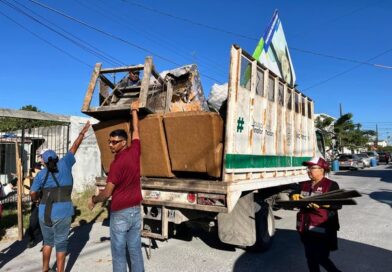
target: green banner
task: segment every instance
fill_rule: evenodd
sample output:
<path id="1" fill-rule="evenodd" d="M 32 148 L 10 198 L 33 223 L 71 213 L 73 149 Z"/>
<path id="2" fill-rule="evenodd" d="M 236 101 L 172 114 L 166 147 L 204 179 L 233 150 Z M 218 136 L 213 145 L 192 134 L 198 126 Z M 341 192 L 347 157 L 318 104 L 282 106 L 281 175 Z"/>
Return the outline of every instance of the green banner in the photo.
<path id="1" fill-rule="evenodd" d="M 228 169 L 233 169 L 256 168 L 266 168 L 289 167 L 295 167 L 302 166 L 303 162 L 311 160 L 311 157 L 299 157 L 289 156 L 267 155 L 257 155 L 235 154 L 226 154 L 225 161 L 225 167 Z"/>

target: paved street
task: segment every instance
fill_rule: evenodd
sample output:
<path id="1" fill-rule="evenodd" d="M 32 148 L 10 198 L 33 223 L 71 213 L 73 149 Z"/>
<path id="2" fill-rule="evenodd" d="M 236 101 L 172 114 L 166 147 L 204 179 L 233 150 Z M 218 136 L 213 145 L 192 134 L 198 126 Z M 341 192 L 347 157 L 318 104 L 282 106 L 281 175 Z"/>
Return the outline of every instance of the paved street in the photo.
<path id="1" fill-rule="evenodd" d="M 364 195 L 357 200 L 358 206 L 345 206 L 340 213 L 341 229 L 339 233 L 339 245 L 340 249 L 332 254 L 332 258 L 342 271 L 392 271 L 392 166 L 381 165 L 370 169 L 355 171 L 343 171 L 331 176 L 342 188 L 358 190 Z M 174 239 L 164 242 L 157 242 L 157 248 L 152 249 L 152 258 L 148 261 L 145 257 L 145 265 L 146 271 L 307 271 L 302 247 L 294 229 L 295 223 L 295 211 L 280 210 L 275 213 L 277 228 L 274 244 L 268 252 L 256 254 L 250 254 L 243 250 L 222 244 L 217 240 L 216 235 L 208 234 L 196 229 L 193 230 L 194 238 L 186 240 Z M 111 258 L 109 246 L 108 227 L 99 223 L 87 225 L 74 229 L 71 233 L 70 240 L 71 252 L 68 258 L 67 271 L 111 271 Z M 0 246 L 0 271 L 40 271 L 41 261 L 40 246 L 25 250 L 25 242 L 1 241 Z"/>

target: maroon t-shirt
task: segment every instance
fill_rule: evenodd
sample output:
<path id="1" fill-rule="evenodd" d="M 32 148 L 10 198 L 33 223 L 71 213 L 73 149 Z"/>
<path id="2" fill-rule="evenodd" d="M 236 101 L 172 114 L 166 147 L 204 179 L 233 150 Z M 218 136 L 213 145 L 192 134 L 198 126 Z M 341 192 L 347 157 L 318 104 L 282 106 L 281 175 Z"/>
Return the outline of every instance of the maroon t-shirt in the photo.
<path id="1" fill-rule="evenodd" d="M 131 141 L 131 146 L 116 154 L 114 160 L 111 164 L 107 180 L 115 185 L 112 195 L 111 211 L 116 211 L 135 206 L 140 205 L 142 200 L 140 178 L 140 156 L 141 152 L 140 145 L 140 140 L 136 139 Z"/>

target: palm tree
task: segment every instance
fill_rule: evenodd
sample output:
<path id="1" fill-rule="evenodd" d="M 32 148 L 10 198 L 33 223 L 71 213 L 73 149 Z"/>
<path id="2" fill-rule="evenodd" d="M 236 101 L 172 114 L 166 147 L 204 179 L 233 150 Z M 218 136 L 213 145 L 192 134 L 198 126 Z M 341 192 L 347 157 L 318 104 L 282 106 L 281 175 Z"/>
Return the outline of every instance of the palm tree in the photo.
<path id="1" fill-rule="evenodd" d="M 325 143 L 326 151 L 328 154 L 334 147 L 333 140 L 332 140 L 334 136 L 333 128 L 334 118 L 327 116 L 323 115 L 319 115 L 315 120 L 315 127 L 320 130 L 323 134 Z"/>
<path id="2" fill-rule="evenodd" d="M 350 113 L 348 113 L 343 115 L 334 122 L 334 131 L 336 135 L 339 145 L 340 152 L 343 152 L 344 147 L 349 148 L 353 154 L 356 149 L 365 147 L 369 141 L 372 136 L 376 135 L 376 132 L 372 130 L 361 130 L 362 125 L 358 123 L 355 125 L 352 119 L 353 115 Z"/>

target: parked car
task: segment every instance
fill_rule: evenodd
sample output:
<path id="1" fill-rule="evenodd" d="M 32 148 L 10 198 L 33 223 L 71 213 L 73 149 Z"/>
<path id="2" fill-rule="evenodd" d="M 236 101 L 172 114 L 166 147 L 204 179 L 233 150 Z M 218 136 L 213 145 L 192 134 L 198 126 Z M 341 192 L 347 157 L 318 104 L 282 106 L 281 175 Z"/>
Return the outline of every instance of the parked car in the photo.
<path id="1" fill-rule="evenodd" d="M 378 153 L 379 157 L 379 162 L 383 162 L 387 164 L 389 163 L 390 159 L 390 154 L 389 152 L 381 151 L 376 152 Z"/>
<path id="2" fill-rule="evenodd" d="M 365 167 L 370 167 L 370 157 L 365 153 L 356 154 L 359 156 L 357 157 L 360 157 L 363 162 Z"/>
<path id="3" fill-rule="evenodd" d="M 379 156 L 377 152 L 375 151 L 369 151 L 365 152 L 362 153 L 366 153 L 370 158 L 371 160 L 372 158 L 376 160 L 376 163 L 378 166 L 379 162 Z"/>
<path id="4" fill-rule="evenodd" d="M 355 170 L 364 169 L 365 167 L 364 163 L 360 157 L 358 155 L 354 154 L 340 154 L 338 158 L 339 164 L 339 168 L 342 169 L 350 169 Z"/>

